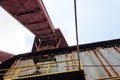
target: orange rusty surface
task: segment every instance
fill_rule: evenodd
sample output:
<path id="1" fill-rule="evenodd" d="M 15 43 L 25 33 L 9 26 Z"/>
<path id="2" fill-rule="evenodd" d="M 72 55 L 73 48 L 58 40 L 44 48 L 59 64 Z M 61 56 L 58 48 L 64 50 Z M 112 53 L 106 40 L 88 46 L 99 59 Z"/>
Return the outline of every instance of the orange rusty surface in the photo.
<path id="1" fill-rule="evenodd" d="M 0 51 L 0 62 L 3 62 L 13 57 L 15 55 L 2 51 Z"/>
<path id="2" fill-rule="evenodd" d="M 83 51 L 82 51 L 79 53 L 82 64 L 84 72 L 85 72 L 86 80 L 94 80 L 98 79 L 107 78 L 119 77 L 120 75 L 120 52 L 118 50 L 120 50 L 120 47 L 118 47 L 110 46 L 112 47 L 104 48 L 101 47 L 97 48 L 97 46 L 94 50 L 90 49 L 87 49 Z M 61 61 L 68 60 L 76 59 L 78 58 L 77 54 L 79 54 L 75 52 L 68 54 L 57 55 L 56 58 L 57 61 Z M 69 64 L 74 64 L 78 65 L 78 62 L 74 62 L 72 63 L 68 63 L 60 64 L 60 66 L 65 66 Z M 63 70 L 71 68 L 74 68 L 74 66 L 70 67 L 66 67 L 58 69 L 60 70 Z M 115 49 L 117 48 L 117 50 Z"/>

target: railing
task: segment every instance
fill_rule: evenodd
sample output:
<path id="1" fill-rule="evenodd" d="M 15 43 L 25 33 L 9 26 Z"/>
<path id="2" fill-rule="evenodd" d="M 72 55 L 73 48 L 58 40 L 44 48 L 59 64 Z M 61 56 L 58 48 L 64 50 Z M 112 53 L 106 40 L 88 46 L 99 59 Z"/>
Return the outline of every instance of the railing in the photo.
<path id="1" fill-rule="evenodd" d="M 41 76 L 48 75 L 57 74 L 64 73 L 68 72 L 77 71 L 80 69 L 78 68 L 82 66 L 80 65 L 79 67 L 78 63 L 78 59 L 73 59 L 75 60 L 68 60 L 57 62 L 52 62 L 40 64 L 38 64 L 30 66 L 19 67 L 7 69 L 1 69 L 0 72 L 2 71 L 6 71 L 8 72 L 4 74 L 0 74 L 2 77 L 3 75 L 5 79 L 3 80 L 10 80 L 17 79 L 28 78 Z M 27 71 L 30 71 L 35 70 L 35 67 L 37 72 L 29 75 L 25 75 L 19 76 L 23 73 L 27 73 Z M 71 64 L 61 65 L 59 64 L 71 62 L 75 62 L 76 60 L 77 64 Z M 9 75 L 13 76 L 9 78 L 5 78 L 5 76 L 9 76 Z M 44 72 L 42 73 L 40 73 L 40 70 L 44 70 Z M 65 71 L 65 69 L 63 70 L 61 69 L 65 67 L 66 69 Z M 56 69 L 52 71 L 51 70 L 51 69 Z M 68 67 L 70 69 L 67 69 Z M 60 68 L 61 70 L 59 70 Z M 11 72 L 12 71 L 14 72 Z"/>

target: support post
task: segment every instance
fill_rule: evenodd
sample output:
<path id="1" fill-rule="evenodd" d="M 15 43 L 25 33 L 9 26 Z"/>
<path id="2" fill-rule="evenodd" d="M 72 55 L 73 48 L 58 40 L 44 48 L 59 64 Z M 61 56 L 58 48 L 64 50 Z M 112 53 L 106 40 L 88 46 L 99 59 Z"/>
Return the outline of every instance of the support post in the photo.
<path id="1" fill-rule="evenodd" d="M 77 48 L 78 56 L 78 60 L 79 66 L 79 70 L 81 70 L 81 65 L 79 51 L 80 53 L 79 46 L 78 34 L 78 30 L 77 19 L 77 7 L 76 0 L 74 0 L 74 7 L 75 19 L 75 23 L 76 35 Z"/>

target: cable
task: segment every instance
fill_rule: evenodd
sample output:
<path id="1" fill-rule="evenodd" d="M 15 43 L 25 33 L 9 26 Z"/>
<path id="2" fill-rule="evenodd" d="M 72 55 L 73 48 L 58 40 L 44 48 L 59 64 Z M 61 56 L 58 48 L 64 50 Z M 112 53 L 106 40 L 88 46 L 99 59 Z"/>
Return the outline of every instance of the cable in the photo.
<path id="1" fill-rule="evenodd" d="M 78 60 L 79 66 L 79 70 L 81 70 L 81 65 L 79 51 L 80 53 L 79 46 L 78 34 L 78 30 L 77 19 L 77 9 L 76 5 L 77 7 L 76 0 L 74 0 L 74 9 L 75 19 L 75 23 L 76 35 L 77 48 L 78 56 Z"/>

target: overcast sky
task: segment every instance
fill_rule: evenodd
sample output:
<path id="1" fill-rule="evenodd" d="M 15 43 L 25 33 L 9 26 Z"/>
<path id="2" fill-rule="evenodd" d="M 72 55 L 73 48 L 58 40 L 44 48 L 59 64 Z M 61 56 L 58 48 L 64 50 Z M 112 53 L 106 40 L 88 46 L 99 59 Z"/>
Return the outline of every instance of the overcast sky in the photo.
<path id="1" fill-rule="evenodd" d="M 15 54 L 25 53 L 26 52 L 30 52 L 32 47 L 32 44 L 34 39 L 34 35 L 24 27 L 17 21 L 6 12 L 0 7 L 0 50 L 8 52 Z"/>
<path id="2" fill-rule="evenodd" d="M 120 0 L 77 0 L 78 24 L 79 30 L 79 44 L 83 44 L 96 42 L 120 38 L 120 4 Z M 30 33 L 30 32 L 11 17 L 6 13 L 0 7 L 0 50 L 6 51 L 11 53 L 18 54 L 28 52 L 31 50 L 32 45 L 34 37 L 34 35 Z M 47 9 L 47 10 L 55 28 L 60 28 L 67 41 L 70 46 L 76 44 L 75 34 L 74 17 L 74 10 L 73 1 L 75 0 L 43 0 Z"/>

